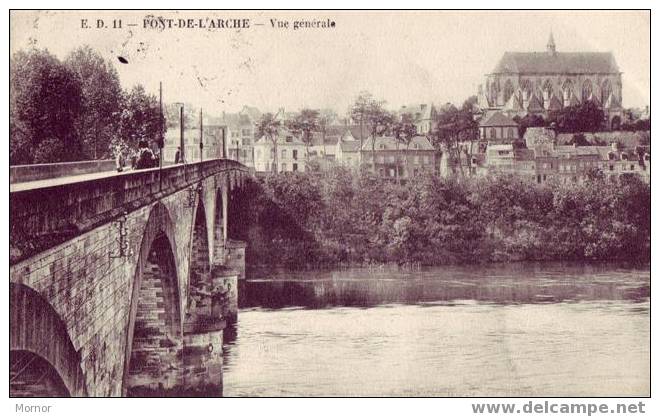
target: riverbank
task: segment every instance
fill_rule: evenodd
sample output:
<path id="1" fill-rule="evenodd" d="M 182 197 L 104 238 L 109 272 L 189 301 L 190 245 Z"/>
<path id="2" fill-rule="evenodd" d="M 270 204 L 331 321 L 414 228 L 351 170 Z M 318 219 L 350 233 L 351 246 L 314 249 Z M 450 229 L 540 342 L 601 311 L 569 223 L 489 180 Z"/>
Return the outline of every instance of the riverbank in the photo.
<path id="1" fill-rule="evenodd" d="M 281 266 L 289 268 L 332 267 L 340 265 L 382 265 L 393 263 L 414 268 L 431 265 L 521 261 L 577 260 L 618 260 L 645 262 L 650 261 L 650 186 L 633 177 L 610 182 L 596 176 L 585 183 L 560 184 L 556 183 L 538 184 L 513 176 L 446 179 L 430 175 L 418 177 L 403 185 L 339 167 L 321 175 L 298 173 L 269 176 L 251 181 L 234 195 L 230 212 L 230 236 L 248 242 L 247 264 L 254 266 Z"/>

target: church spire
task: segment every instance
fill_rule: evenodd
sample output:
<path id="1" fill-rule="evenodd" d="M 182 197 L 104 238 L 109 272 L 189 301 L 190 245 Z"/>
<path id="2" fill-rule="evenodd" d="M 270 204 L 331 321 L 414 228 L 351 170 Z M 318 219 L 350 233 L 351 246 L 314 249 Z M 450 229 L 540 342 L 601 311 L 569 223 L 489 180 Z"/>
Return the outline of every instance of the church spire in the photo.
<path id="1" fill-rule="evenodd" d="M 547 51 L 553 55 L 556 54 L 556 47 L 552 31 L 551 30 L 547 46 Z"/>

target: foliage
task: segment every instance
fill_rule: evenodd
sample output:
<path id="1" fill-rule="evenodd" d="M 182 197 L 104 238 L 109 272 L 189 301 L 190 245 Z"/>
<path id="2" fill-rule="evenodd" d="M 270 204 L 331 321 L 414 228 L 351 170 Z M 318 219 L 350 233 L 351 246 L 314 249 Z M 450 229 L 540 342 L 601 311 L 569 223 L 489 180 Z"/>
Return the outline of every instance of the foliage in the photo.
<path id="1" fill-rule="evenodd" d="M 313 137 L 313 133 L 320 130 L 319 119 L 319 111 L 307 108 L 304 108 L 290 120 L 285 123 L 288 130 L 289 130 L 295 135 L 300 137 L 307 147 L 310 147 Z"/>
<path id="2" fill-rule="evenodd" d="M 417 134 L 417 129 L 415 123 L 415 117 L 410 113 L 403 113 L 399 119 L 392 124 L 391 129 L 392 134 L 397 141 L 397 144 L 402 144 L 407 151 L 413 139 Z M 409 158 L 405 157 L 406 166 Z M 397 167 L 397 177 L 399 172 L 398 166 Z M 398 164 L 399 156 L 397 156 L 397 164 Z M 406 167 L 407 171 L 408 167 Z"/>
<path id="3" fill-rule="evenodd" d="M 556 122 L 559 132 L 592 132 L 600 130 L 603 124 L 604 116 L 603 110 L 591 101 L 586 101 L 579 105 L 565 107 L 555 116 L 556 120 L 551 121 Z"/>
<path id="4" fill-rule="evenodd" d="M 145 140 L 148 142 L 153 142 L 158 141 L 162 134 L 164 134 L 165 125 L 161 123 L 160 105 L 158 99 L 155 95 L 147 94 L 142 85 L 137 85 L 126 95 L 122 110 L 120 117 L 120 124 L 119 135 L 121 139 L 131 147 L 136 149 L 140 140 Z"/>
<path id="5" fill-rule="evenodd" d="M 163 105 L 165 111 L 163 111 L 165 120 L 166 128 L 179 128 L 181 121 L 180 109 L 182 103 L 168 103 Z M 183 105 L 184 109 L 183 119 L 184 127 L 191 127 L 195 125 L 199 116 L 199 110 L 190 104 L 186 103 Z"/>
<path id="6" fill-rule="evenodd" d="M 119 129 L 120 113 L 123 98 L 123 94 L 117 73 L 111 63 L 107 62 L 96 52 L 88 46 L 82 46 L 71 52 L 63 62 L 72 72 L 76 74 L 80 82 L 82 95 L 81 112 L 75 123 L 77 137 L 82 141 L 84 157 L 88 159 L 106 158 L 111 155 L 110 145 L 113 139 L 117 137 Z"/>
<path id="7" fill-rule="evenodd" d="M 640 119 L 632 122 L 624 122 L 621 126 L 621 130 L 628 131 L 650 131 L 651 127 L 650 126 L 650 119 Z"/>
<path id="8" fill-rule="evenodd" d="M 363 139 L 363 132 L 365 125 L 367 117 L 371 104 L 374 100 L 372 94 L 367 91 L 361 91 L 349 109 L 348 113 L 350 120 L 360 126 L 360 144 L 362 147 Z"/>
<path id="9" fill-rule="evenodd" d="M 69 161 L 79 159 L 82 154 L 82 143 L 75 127 L 81 112 L 83 99 L 80 82 L 75 73 L 46 50 L 33 49 L 27 52 L 19 51 L 12 56 L 10 64 L 10 165 Z"/>
<path id="10" fill-rule="evenodd" d="M 240 219 L 232 233 L 248 242 L 249 263 L 302 267 L 336 263 L 409 262 L 438 265 L 447 263 L 522 260 L 605 260 L 616 259 L 649 261 L 650 257 L 650 187 L 635 176 L 621 178 L 612 182 L 595 173 L 584 183 L 552 183 L 540 185 L 515 176 L 505 176 L 447 179 L 431 175 L 420 176 L 404 185 L 379 178 L 367 171 L 360 173 L 337 167 L 323 176 L 301 173 L 274 175 L 252 182 L 238 193 L 232 203 L 239 206 L 231 209 Z"/>
<path id="11" fill-rule="evenodd" d="M 277 143 L 279 138 L 279 129 L 281 125 L 281 121 L 275 117 L 274 113 L 264 113 L 255 125 L 255 135 L 259 138 L 264 137 L 272 143 L 274 148 L 274 169 L 277 173 L 278 161 Z"/>
<path id="12" fill-rule="evenodd" d="M 523 137 L 528 127 L 544 127 L 548 125 L 541 115 L 527 114 L 522 118 L 517 115 L 512 118 L 519 126 L 519 132 L 521 137 Z"/>
<path id="13" fill-rule="evenodd" d="M 31 49 L 27 51 L 18 51 L 11 57 L 10 72 L 10 165 L 19 164 L 48 163 L 112 157 L 117 147 L 125 150 L 129 147 L 136 148 L 139 140 L 158 141 L 163 133 L 159 104 L 155 96 L 146 93 L 141 85 L 135 86 L 128 94 L 121 90 L 117 73 L 113 66 L 87 45 L 73 50 L 63 63 L 46 50 Z"/>

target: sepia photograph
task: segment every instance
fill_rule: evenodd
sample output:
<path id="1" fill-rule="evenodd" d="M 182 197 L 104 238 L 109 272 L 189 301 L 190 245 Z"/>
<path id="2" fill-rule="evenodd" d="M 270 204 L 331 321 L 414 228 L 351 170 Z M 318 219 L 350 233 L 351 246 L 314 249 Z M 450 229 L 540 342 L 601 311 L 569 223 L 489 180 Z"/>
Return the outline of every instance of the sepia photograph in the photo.
<path id="1" fill-rule="evenodd" d="M 645 414 L 643 400 L 651 398 L 651 10 L 9 10 L 9 196 L 8 395 L 12 412 L 42 412 L 51 397 L 395 397 L 482 398 L 462 411 L 475 414 L 566 413 Z M 573 402 L 570 398 L 615 397 L 615 402 Z"/>

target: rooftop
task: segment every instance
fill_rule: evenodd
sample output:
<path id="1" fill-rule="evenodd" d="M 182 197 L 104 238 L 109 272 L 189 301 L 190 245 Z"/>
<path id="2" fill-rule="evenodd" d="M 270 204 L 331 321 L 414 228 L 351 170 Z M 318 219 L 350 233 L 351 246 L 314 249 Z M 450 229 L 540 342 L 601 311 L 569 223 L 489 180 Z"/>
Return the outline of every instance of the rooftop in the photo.
<path id="1" fill-rule="evenodd" d="M 386 136 L 384 137 L 376 137 L 375 146 L 375 150 L 405 150 L 406 146 L 392 137 Z M 409 150 L 435 150 L 428 138 L 424 136 L 415 136 L 410 143 Z M 370 136 L 364 143 L 362 147 L 362 151 L 371 151 L 373 139 Z"/>
<path id="2" fill-rule="evenodd" d="M 493 112 L 490 116 L 486 115 L 480 122 L 479 125 L 482 127 L 491 127 L 502 126 L 509 127 L 507 126 L 516 127 L 519 125 L 510 118 L 505 115 L 501 112 Z"/>
<path id="3" fill-rule="evenodd" d="M 554 53 L 546 52 L 505 52 L 492 73 L 497 74 L 588 74 L 595 73 L 608 74 L 619 73 L 620 71 L 612 53 L 608 52 L 558 52 Z"/>

